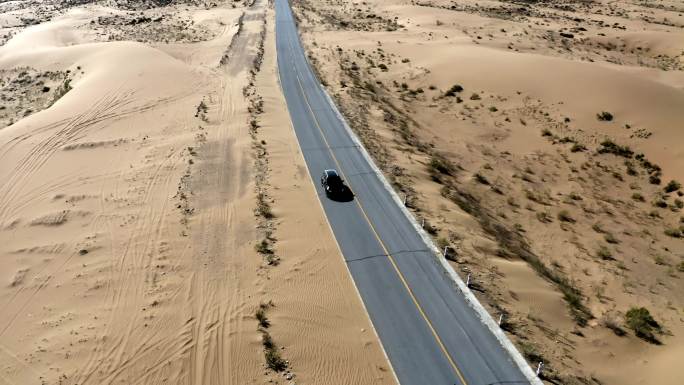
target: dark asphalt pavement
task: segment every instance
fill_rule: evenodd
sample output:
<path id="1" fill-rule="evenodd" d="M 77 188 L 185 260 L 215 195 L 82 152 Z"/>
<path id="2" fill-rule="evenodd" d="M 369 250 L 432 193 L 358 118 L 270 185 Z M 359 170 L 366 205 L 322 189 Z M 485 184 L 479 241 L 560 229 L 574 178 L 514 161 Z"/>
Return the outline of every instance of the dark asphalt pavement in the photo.
<path id="1" fill-rule="evenodd" d="M 287 0 L 276 0 L 276 40 L 280 81 L 295 131 L 311 176 L 317 188 L 322 205 L 345 260 L 394 371 L 401 384 L 444 385 L 526 384 L 530 382 L 506 350 L 463 295 L 436 256 L 401 209 L 344 125 L 307 62 Z M 336 168 L 356 196 L 346 203 L 326 198 L 320 183 L 320 176 L 326 168 Z"/>

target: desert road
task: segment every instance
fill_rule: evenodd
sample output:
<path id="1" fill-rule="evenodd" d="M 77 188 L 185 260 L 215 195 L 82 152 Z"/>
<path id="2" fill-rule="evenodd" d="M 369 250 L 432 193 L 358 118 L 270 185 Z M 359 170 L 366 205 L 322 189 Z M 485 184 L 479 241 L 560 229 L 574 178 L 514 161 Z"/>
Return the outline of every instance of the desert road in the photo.
<path id="1" fill-rule="evenodd" d="M 280 80 L 294 128 L 310 174 L 316 186 L 322 205 L 349 270 L 398 380 L 402 384 L 467 385 L 539 383 L 528 366 L 516 362 L 466 299 L 403 211 L 346 127 L 309 65 L 287 0 L 276 0 L 276 40 Z M 336 168 L 356 196 L 347 202 L 332 201 L 326 197 L 319 182 L 320 176 L 326 168 Z"/>

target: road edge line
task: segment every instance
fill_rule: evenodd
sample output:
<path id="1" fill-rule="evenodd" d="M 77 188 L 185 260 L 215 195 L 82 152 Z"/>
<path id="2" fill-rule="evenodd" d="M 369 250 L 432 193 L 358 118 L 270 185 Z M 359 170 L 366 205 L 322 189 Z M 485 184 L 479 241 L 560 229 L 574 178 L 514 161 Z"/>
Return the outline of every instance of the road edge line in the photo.
<path id="1" fill-rule="evenodd" d="M 404 205 L 402 200 L 389 183 L 361 142 L 356 133 L 352 130 L 323 85 L 319 84 L 322 91 L 340 121 L 347 131 L 351 138 L 359 148 L 360 152 L 379 179 L 392 198 L 427 246 L 433 251 L 433 256 L 442 266 L 456 286 L 463 295 L 467 303 L 476 313 L 479 317 L 481 322 L 493 333 L 499 343 L 506 351 L 530 383 L 536 385 L 544 385 L 516 348 L 467 286 L 446 259 L 441 257 L 441 253 L 430 237 L 420 225 L 412 214 Z M 310 67 L 309 59 L 305 58 Z"/>

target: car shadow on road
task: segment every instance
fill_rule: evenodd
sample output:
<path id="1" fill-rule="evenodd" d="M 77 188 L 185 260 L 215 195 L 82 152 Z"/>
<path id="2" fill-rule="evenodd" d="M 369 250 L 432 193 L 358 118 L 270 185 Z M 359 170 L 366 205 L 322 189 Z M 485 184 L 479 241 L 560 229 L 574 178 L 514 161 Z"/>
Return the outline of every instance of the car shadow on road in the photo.
<path id="1" fill-rule="evenodd" d="M 344 186 L 341 191 L 335 194 L 327 194 L 328 198 L 334 201 L 339 202 L 349 202 L 353 200 L 354 198 L 354 193 L 346 186 Z"/>

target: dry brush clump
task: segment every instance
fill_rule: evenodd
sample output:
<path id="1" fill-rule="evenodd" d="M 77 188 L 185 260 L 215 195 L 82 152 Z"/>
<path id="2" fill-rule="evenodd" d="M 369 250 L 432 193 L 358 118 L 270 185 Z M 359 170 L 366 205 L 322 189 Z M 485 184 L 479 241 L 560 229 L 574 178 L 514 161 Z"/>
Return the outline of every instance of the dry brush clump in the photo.
<path id="1" fill-rule="evenodd" d="M 255 251 L 260 254 L 268 265 L 274 266 L 280 264 L 280 257 L 276 255 L 274 248 L 276 240 L 272 235 L 275 229 L 274 214 L 272 206 L 273 199 L 269 193 L 270 189 L 269 176 L 269 153 L 267 147 L 267 142 L 259 137 L 259 118 L 264 110 L 264 102 L 262 97 L 257 91 L 255 84 L 257 74 L 260 72 L 264 54 L 264 44 L 266 32 L 266 19 L 264 16 L 257 44 L 257 49 L 252 61 L 248 78 L 249 82 L 242 90 L 243 96 L 248 100 L 248 116 L 247 121 L 253 151 L 256 204 L 254 212 L 258 219 L 257 227 L 261 238 L 255 245 Z M 228 57 L 224 55 L 225 60 L 221 60 L 224 64 L 228 62 Z M 243 32 L 240 27 L 238 33 Z"/>
<path id="2" fill-rule="evenodd" d="M 278 348 L 268 330 L 271 324 L 267 316 L 267 311 L 274 306 L 272 302 L 261 303 L 254 314 L 258 322 L 258 326 L 257 330 L 261 333 L 262 340 L 262 344 L 264 351 L 264 357 L 268 368 L 276 372 L 281 372 L 288 368 L 288 362 L 284 359 L 282 357 L 280 353 L 280 349 Z"/>

